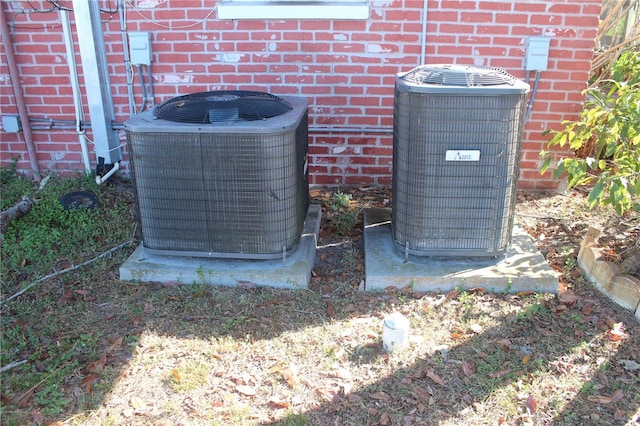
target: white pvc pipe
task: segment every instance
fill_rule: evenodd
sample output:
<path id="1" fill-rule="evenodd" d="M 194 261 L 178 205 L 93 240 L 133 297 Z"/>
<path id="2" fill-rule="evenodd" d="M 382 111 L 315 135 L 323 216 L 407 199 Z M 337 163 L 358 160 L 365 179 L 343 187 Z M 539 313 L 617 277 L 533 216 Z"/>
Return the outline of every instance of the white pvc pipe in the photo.
<path id="1" fill-rule="evenodd" d="M 422 35 L 421 56 L 422 64 L 418 62 L 418 65 L 426 64 L 427 62 L 426 54 L 427 36 L 427 31 L 428 9 L 428 0 L 424 0 L 422 19 Z"/>
<path id="2" fill-rule="evenodd" d="M 73 41 L 69 16 L 69 11 L 60 8 L 60 13 L 63 30 L 63 37 L 66 49 L 67 61 L 69 69 L 70 81 L 72 89 L 75 114 L 76 131 L 79 137 L 82 157 L 86 174 L 91 175 L 91 165 L 87 143 L 81 123 L 84 121 L 84 116 L 78 77 L 77 70 L 77 64 L 75 58 L 75 52 L 73 46 Z"/>
<path id="3" fill-rule="evenodd" d="M 103 184 L 114 174 L 119 170 L 120 166 L 120 161 L 114 163 L 112 169 L 103 176 L 96 176 L 95 180 L 98 185 L 102 185 Z"/>
<path id="4" fill-rule="evenodd" d="M 133 86 L 133 71 L 130 59 L 129 46 L 126 30 L 126 0 L 119 0 L 119 10 L 120 26 L 123 48 L 124 61 L 127 83 L 127 87 L 129 107 L 129 115 L 132 116 L 136 113 L 134 105 Z"/>

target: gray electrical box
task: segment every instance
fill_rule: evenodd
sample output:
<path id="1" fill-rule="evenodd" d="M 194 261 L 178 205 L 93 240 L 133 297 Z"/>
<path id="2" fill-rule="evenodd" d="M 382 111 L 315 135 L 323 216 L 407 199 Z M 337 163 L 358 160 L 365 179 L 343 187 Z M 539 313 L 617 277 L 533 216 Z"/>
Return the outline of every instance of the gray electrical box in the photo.
<path id="1" fill-rule="evenodd" d="M 525 71 L 547 71 L 549 50 L 550 42 L 550 38 L 542 36 L 532 36 L 527 38 L 525 64 Z"/>
<path id="2" fill-rule="evenodd" d="M 2 127 L 5 132 L 10 133 L 17 133 L 22 131 L 22 128 L 19 116 L 15 115 L 3 115 L 1 119 L 2 123 Z"/>
<path id="3" fill-rule="evenodd" d="M 129 38 L 130 60 L 132 65 L 150 65 L 152 58 L 151 43 L 150 32 L 129 32 Z"/>

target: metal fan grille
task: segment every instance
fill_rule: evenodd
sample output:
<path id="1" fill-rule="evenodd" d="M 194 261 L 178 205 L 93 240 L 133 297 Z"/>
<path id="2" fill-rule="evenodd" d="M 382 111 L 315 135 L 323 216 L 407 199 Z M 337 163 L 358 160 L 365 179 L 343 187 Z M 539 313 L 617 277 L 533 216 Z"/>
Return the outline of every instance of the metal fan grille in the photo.
<path id="1" fill-rule="evenodd" d="M 288 96 L 283 99 L 293 107 L 291 111 L 264 121 L 238 121 L 223 125 L 198 125 L 177 123 L 154 118 L 152 111 L 146 111 L 131 118 L 124 124 L 129 145 L 144 249 L 149 253 L 161 255 L 242 259 L 276 259 L 295 249 L 300 241 L 309 203 L 308 183 L 308 101 L 300 97 Z"/>
<path id="2" fill-rule="evenodd" d="M 206 134 L 128 133 L 133 155 L 134 174 L 145 248 L 175 255 L 248 258 L 276 258 L 293 249 L 299 241 L 309 202 L 308 193 L 308 176 L 306 172 L 306 138 L 307 126 L 306 115 L 294 132 L 248 135 L 241 137 L 225 134 Z"/>
<path id="3" fill-rule="evenodd" d="M 173 98 L 156 107 L 153 112 L 154 118 L 183 123 L 204 124 L 209 124 L 233 122 L 263 120 L 281 115 L 292 110 L 292 106 L 285 100 L 277 96 L 267 93 L 254 91 L 211 91 L 191 94 Z"/>
<path id="4" fill-rule="evenodd" d="M 500 69 L 489 67 L 479 67 L 448 65 L 425 65 L 413 69 L 402 76 L 401 80 L 418 84 L 445 85 L 449 86 L 470 87 L 505 85 L 513 85 L 516 81 L 515 77 Z"/>

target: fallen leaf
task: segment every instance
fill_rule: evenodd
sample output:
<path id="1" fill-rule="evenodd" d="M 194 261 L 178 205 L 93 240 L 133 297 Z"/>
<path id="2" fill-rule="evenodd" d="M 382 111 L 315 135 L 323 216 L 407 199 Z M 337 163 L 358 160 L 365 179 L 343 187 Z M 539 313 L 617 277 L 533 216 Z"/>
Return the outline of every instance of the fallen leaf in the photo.
<path id="1" fill-rule="evenodd" d="M 511 372 L 512 371 L 508 369 L 506 370 L 502 370 L 491 374 L 487 377 L 494 378 L 500 378 L 504 376 L 505 376 Z"/>
<path id="2" fill-rule="evenodd" d="M 569 305 L 574 303 L 578 301 L 578 297 L 572 290 L 568 289 L 565 290 L 565 291 L 559 294 L 558 299 L 562 304 L 566 304 Z"/>
<path id="3" fill-rule="evenodd" d="M 328 402 L 330 402 L 334 401 L 337 396 L 339 388 L 336 389 L 332 388 L 316 388 L 315 390 L 318 395 L 324 400 Z"/>
<path id="4" fill-rule="evenodd" d="M 65 288 L 65 290 L 63 294 L 57 301 L 58 306 L 64 305 L 69 301 L 74 299 L 74 295 L 72 291 L 68 288 Z"/>
<path id="5" fill-rule="evenodd" d="M 274 399 L 272 399 L 268 402 L 276 408 L 283 409 L 289 408 L 290 406 L 290 404 L 288 402 L 280 400 Z"/>
<path id="6" fill-rule="evenodd" d="M 99 381 L 100 377 L 98 374 L 92 373 L 85 377 L 82 381 L 82 385 L 86 386 L 86 390 L 87 394 L 91 394 L 91 390 L 93 385 L 97 382 Z"/>
<path id="7" fill-rule="evenodd" d="M 430 369 L 428 369 L 425 374 L 428 377 L 434 382 L 437 384 L 442 385 L 444 385 L 444 382 L 440 376 L 432 370 Z"/>
<path id="8" fill-rule="evenodd" d="M 335 309 L 333 304 L 331 301 L 327 300 L 325 302 L 327 315 L 331 318 L 332 317 L 333 317 L 335 313 Z"/>
<path id="9" fill-rule="evenodd" d="M 387 401 L 391 400 L 391 398 L 387 393 L 383 392 L 377 392 L 369 395 L 370 397 L 371 398 L 376 400 Z"/>
<path id="10" fill-rule="evenodd" d="M 42 413 L 38 410 L 33 410 L 31 414 L 32 416 L 33 422 L 37 424 L 42 424 L 44 419 Z"/>
<path id="11" fill-rule="evenodd" d="M 414 290 L 413 289 L 413 285 L 411 284 L 405 286 L 400 289 L 400 292 L 404 294 L 412 294 Z"/>
<path id="12" fill-rule="evenodd" d="M 501 347 L 502 351 L 506 353 L 507 352 L 511 349 L 512 344 L 511 344 L 510 340 L 506 339 L 502 339 L 495 342 Z"/>
<path id="13" fill-rule="evenodd" d="M 181 382 L 181 377 L 180 373 L 177 368 L 173 368 L 172 371 L 172 375 L 178 384 L 179 383 Z"/>
<path id="14" fill-rule="evenodd" d="M 144 305 L 143 312 L 146 314 L 152 314 L 154 313 L 156 309 L 152 303 L 145 303 Z"/>
<path id="15" fill-rule="evenodd" d="M 460 290 L 454 289 L 450 291 L 445 295 L 447 299 L 452 300 L 456 299 L 459 295 L 460 294 Z"/>
<path id="16" fill-rule="evenodd" d="M 222 401 L 212 401 L 210 405 L 215 408 L 223 407 L 224 406 L 224 402 Z"/>
<path id="17" fill-rule="evenodd" d="M 612 402 L 614 400 L 610 397 L 609 397 L 597 395 L 595 396 L 591 396 L 587 397 L 587 400 L 597 403 L 602 404 L 608 404 Z"/>
<path id="18" fill-rule="evenodd" d="M 454 333 L 456 332 L 452 333 L 450 335 L 452 339 L 461 339 L 467 336 L 464 336 L 466 335 L 459 333 Z"/>
<path id="19" fill-rule="evenodd" d="M 568 308 L 567 305 L 561 304 L 560 304 L 556 306 L 555 305 L 554 312 L 559 313 L 563 312 Z"/>
<path id="20" fill-rule="evenodd" d="M 237 280 L 237 286 L 243 289 L 245 289 L 250 290 L 255 289 L 258 287 L 257 284 L 250 281 L 241 280 Z"/>
<path id="21" fill-rule="evenodd" d="M 297 369 L 294 365 L 290 364 L 282 370 L 283 377 L 285 378 L 289 386 L 289 387 L 294 388 L 297 384 Z"/>
<path id="22" fill-rule="evenodd" d="M 379 423 L 381 426 L 385 426 L 389 425 L 391 421 L 389 415 L 385 412 L 383 412 L 380 418 Z"/>
<path id="23" fill-rule="evenodd" d="M 243 385 L 239 385 L 237 386 L 236 387 L 236 391 L 246 396 L 255 396 L 258 392 L 253 388 L 249 386 Z"/>
<path id="24" fill-rule="evenodd" d="M 526 402 L 527 408 L 528 409 L 530 413 L 535 413 L 537 410 L 537 402 L 535 398 L 533 396 L 529 395 L 527 398 Z"/>
<path id="25" fill-rule="evenodd" d="M 623 399 L 624 397 L 624 392 L 620 389 L 618 389 L 612 394 L 611 399 L 612 397 L 612 402 L 617 402 Z"/>
<path id="26" fill-rule="evenodd" d="M 529 363 L 531 359 L 531 355 L 527 355 L 523 357 L 522 361 L 523 365 L 525 365 Z"/>
<path id="27" fill-rule="evenodd" d="M 471 362 L 463 362 L 461 366 L 462 368 L 462 370 L 465 375 L 465 376 L 470 377 L 475 371 L 475 364 Z"/>
<path id="28" fill-rule="evenodd" d="M 619 341 L 624 339 L 627 337 L 624 331 L 624 324 L 620 322 L 621 323 L 614 323 L 609 333 L 609 339 L 612 341 Z"/>
<path id="29" fill-rule="evenodd" d="M 107 356 L 105 352 L 98 360 L 90 362 L 87 366 L 87 371 L 91 372 L 92 373 L 98 372 L 103 370 L 105 365 L 106 365 L 107 360 Z"/>
<path id="30" fill-rule="evenodd" d="M 183 410 L 191 415 L 198 415 L 198 411 L 191 397 L 186 397 L 182 402 L 182 406 Z"/>
<path id="31" fill-rule="evenodd" d="M 109 348 L 108 352 L 112 352 L 119 349 L 121 346 L 123 342 L 123 337 L 119 337 L 113 342 Z"/>

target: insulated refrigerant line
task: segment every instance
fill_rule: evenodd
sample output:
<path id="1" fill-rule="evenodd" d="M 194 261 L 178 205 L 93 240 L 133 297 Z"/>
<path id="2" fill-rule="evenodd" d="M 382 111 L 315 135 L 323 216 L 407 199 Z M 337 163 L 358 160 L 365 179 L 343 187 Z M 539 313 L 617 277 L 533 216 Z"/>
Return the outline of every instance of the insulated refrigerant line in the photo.
<path id="1" fill-rule="evenodd" d="M 534 84 L 532 90 L 530 100 L 527 109 L 525 117 L 525 122 L 528 121 L 535 99 L 539 82 L 540 78 L 540 71 L 535 71 L 535 77 Z M 527 83 L 529 80 L 529 72 L 527 72 Z"/>

